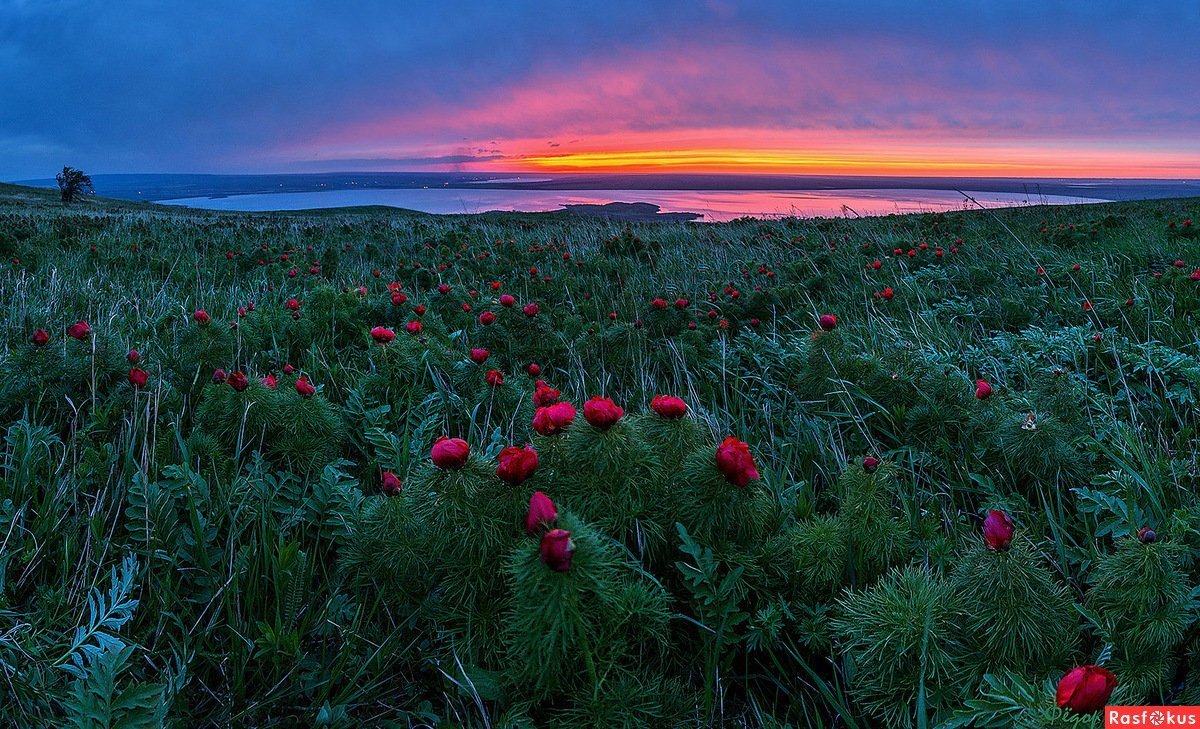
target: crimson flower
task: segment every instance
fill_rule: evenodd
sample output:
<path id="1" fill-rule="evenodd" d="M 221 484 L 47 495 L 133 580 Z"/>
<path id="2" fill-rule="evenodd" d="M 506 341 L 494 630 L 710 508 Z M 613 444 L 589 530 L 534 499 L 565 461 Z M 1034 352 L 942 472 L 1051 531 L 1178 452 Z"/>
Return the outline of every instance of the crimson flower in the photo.
<path id="1" fill-rule="evenodd" d="M 557 518 L 557 510 L 551 499 L 541 491 L 536 491 L 531 498 L 525 524 L 527 534 L 531 536 L 543 527 L 551 525 Z"/>
<path id="2" fill-rule="evenodd" d="M 456 470 L 461 468 L 466 464 L 470 450 L 466 441 L 456 438 L 440 437 L 434 444 L 431 450 L 431 458 L 436 467 L 448 470 Z"/>
<path id="3" fill-rule="evenodd" d="M 759 478 L 759 474 L 753 457 L 747 444 L 733 437 L 727 437 L 717 449 L 716 454 L 716 464 L 717 468 L 731 484 L 743 488 L 752 480 Z"/>
<path id="4" fill-rule="evenodd" d="M 532 476 L 539 464 L 538 453 L 529 445 L 522 447 L 511 446 L 503 449 L 498 456 L 497 476 L 508 483 L 514 485 L 519 485 Z"/>
<path id="5" fill-rule="evenodd" d="M 687 403 L 678 397 L 660 395 L 656 395 L 651 402 L 651 408 L 659 417 L 670 420 L 682 418 L 687 414 Z"/>
<path id="6" fill-rule="evenodd" d="M 77 340 L 85 340 L 91 333 L 91 329 L 89 324 L 85 321 L 82 320 L 69 326 L 67 332 L 69 336 Z"/>
<path id="7" fill-rule="evenodd" d="M 567 572 L 570 568 L 574 550 L 574 546 L 570 538 L 570 532 L 562 529 L 555 529 L 544 534 L 539 546 L 540 560 L 555 572 Z"/>

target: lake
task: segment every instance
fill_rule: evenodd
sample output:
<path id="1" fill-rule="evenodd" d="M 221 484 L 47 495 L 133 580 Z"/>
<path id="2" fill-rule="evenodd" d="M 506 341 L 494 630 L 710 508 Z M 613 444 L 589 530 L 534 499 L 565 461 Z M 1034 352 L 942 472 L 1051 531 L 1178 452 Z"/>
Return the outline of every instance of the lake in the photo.
<path id="1" fill-rule="evenodd" d="M 971 203 L 956 191 L 928 189 L 750 190 L 593 190 L 493 189 L 482 186 L 478 189 L 440 187 L 409 189 L 362 189 L 250 194 L 158 200 L 164 204 L 228 211 L 277 211 L 381 205 L 437 214 L 470 214 L 491 211 L 543 212 L 561 209 L 564 205 L 644 202 L 658 205 L 662 212 L 687 212 L 700 214 L 705 222 L 722 222 L 745 216 L 850 217 L 899 213 L 930 212 L 1043 204 L 1066 204 L 1107 202 L 1099 198 L 1005 192 L 966 192 L 979 203 Z"/>

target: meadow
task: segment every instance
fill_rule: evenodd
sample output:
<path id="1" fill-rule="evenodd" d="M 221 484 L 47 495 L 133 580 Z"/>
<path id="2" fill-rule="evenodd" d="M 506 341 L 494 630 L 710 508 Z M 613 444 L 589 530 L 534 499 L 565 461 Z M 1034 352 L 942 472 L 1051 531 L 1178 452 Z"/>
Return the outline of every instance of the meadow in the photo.
<path id="1" fill-rule="evenodd" d="M 17 727 L 566 726 L 1100 727 L 1099 705 L 1200 703 L 1200 444 L 1200 223 L 1200 198 L 845 219 L 635 224 L 543 214 L 439 217 L 377 209 L 284 214 L 212 213 L 91 199 L 66 208 L 42 193 L 3 186 L 0 208 L 0 725 Z"/>

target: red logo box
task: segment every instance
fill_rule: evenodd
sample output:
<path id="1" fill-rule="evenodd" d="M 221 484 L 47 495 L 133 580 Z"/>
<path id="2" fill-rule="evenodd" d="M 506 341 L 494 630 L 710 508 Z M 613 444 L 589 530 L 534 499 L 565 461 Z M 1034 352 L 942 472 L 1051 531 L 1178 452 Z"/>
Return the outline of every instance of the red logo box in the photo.
<path id="1" fill-rule="evenodd" d="M 1200 706 L 1109 706 L 1104 709 L 1105 729 L 1112 729 L 1130 727 L 1168 728 L 1173 727 L 1196 727 L 1200 729 Z"/>

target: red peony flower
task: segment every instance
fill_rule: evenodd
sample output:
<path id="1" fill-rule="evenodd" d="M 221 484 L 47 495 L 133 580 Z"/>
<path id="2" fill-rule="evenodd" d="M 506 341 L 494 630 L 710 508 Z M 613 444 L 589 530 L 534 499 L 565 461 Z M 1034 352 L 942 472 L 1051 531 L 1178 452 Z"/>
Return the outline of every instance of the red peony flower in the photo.
<path id="1" fill-rule="evenodd" d="M 408 297 L 404 292 L 396 291 L 391 294 L 390 299 L 392 306 L 400 306 L 404 304 L 408 301 Z"/>
<path id="2" fill-rule="evenodd" d="M 596 396 L 584 403 L 583 410 L 585 420 L 594 427 L 603 430 L 607 430 L 617 423 L 624 414 L 624 410 L 618 406 L 609 398 L 604 398 Z"/>
<path id="3" fill-rule="evenodd" d="M 311 398 L 316 392 L 315 387 L 311 385 L 306 376 L 301 376 L 295 383 L 296 392 L 303 398 Z"/>
<path id="4" fill-rule="evenodd" d="M 1157 541 L 1157 534 L 1151 527 L 1142 527 L 1137 534 L 1139 541 L 1149 544 Z"/>
<path id="5" fill-rule="evenodd" d="M 984 380 L 977 380 L 976 383 L 975 397 L 980 400 L 985 400 L 993 394 L 993 389 L 991 385 Z"/>
<path id="6" fill-rule="evenodd" d="M 43 347 L 48 343 L 50 338 L 47 332 L 44 329 L 40 328 L 33 333 L 31 340 L 34 345 L 38 347 Z"/>
<path id="7" fill-rule="evenodd" d="M 421 334 L 423 330 L 423 324 L 419 321 L 411 321 L 406 323 L 405 328 L 410 335 L 417 335 Z"/>
<path id="8" fill-rule="evenodd" d="M 1091 312 L 1094 307 L 1092 302 L 1086 300 L 1082 303 L 1082 307 L 1085 312 Z"/>
<path id="9" fill-rule="evenodd" d="M 519 485 L 532 476 L 539 464 L 538 453 L 529 445 L 522 447 L 509 446 L 503 449 L 498 456 L 497 476 L 512 485 Z"/>
<path id="10" fill-rule="evenodd" d="M 285 308 L 290 311 L 294 312 L 298 311 L 301 307 L 301 302 L 294 298 L 289 298 L 285 303 Z"/>
<path id="11" fill-rule="evenodd" d="M 535 407 L 540 408 L 547 407 L 556 403 L 561 393 L 559 390 L 551 388 L 542 381 L 538 380 L 533 398 Z"/>
<path id="12" fill-rule="evenodd" d="M 682 399 L 672 396 L 656 395 L 651 402 L 651 408 L 659 417 L 670 420 L 682 418 L 687 414 L 687 404 Z"/>
<path id="13" fill-rule="evenodd" d="M 443 294 L 448 294 L 451 289 L 449 285 L 445 284 L 441 284 L 438 288 L 439 293 Z"/>
<path id="14" fill-rule="evenodd" d="M 660 298 L 654 298 L 650 303 L 652 308 L 659 310 L 665 310 L 668 306 L 667 302 Z"/>
<path id="15" fill-rule="evenodd" d="M 485 382 L 492 387 L 498 387 L 502 385 L 504 380 L 503 373 L 496 369 L 492 369 L 487 372 L 485 376 Z"/>
<path id="16" fill-rule="evenodd" d="M 500 295 L 499 302 L 501 305 L 507 308 L 511 308 L 515 305 L 516 301 L 514 297 L 508 294 Z"/>
<path id="17" fill-rule="evenodd" d="M 832 331 L 837 325 L 837 316 L 826 314 L 820 316 L 818 321 L 820 328 L 826 331 Z"/>
<path id="18" fill-rule="evenodd" d="M 370 334 L 373 340 L 381 345 L 385 345 L 393 341 L 395 337 L 395 332 L 391 329 L 380 326 L 377 326 L 371 329 Z"/>
<path id="19" fill-rule="evenodd" d="M 130 364 L 136 364 L 140 361 L 141 357 L 139 352 L 135 349 L 128 351 L 126 358 Z"/>
<path id="20" fill-rule="evenodd" d="M 554 529 L 543 535 L 539 548 L 541 561 L 556 572 L 567 572 L 570 567 L 574 550 L 574 546 L 570 538 L 570 532 L 562 529 Z"/>
<path id="21" fill-rule="evenodd" d="M 532 318 L 537 316 L 539 312 L 539 306 L 535 303 L 529 303 L 522 308 L 523 313 L 528 317 Z"/>
<path id="22" fill-rule="evenodd" d="M 983 524 L 983 534 L 986 546 L 990 549 L 998 551 L 1004 551 L 1008 549 L 1014 536 L 1014 524 L 1006 513 L 996 510 L 990 510 Z"/>
<path id="23" fill-rule="evenodd" d="M 675 302 L 675 307 L 680 310 L 686 309 L 689 303 L 688 299 L 684 298 L 677 298 Z"/>
<path id="24" fill-rule="evenodd" d="M 130 384 L 136 388 L 144 387 L 148 381 L 148 373 L 144 370 L 137 367 L 132 367 L 128 373 L 128 380 Z"/>
<path id="25" fill-rule="evenodd" d="M 217 384 L 221 384 L 225 382 L 227 378 L 226 374 L 222 368 L 218 368 L 214 371 L 211 379 L 213 383 Z"/>
<path id="26" fill-rule="evenodd" d="M 865 472 L 870 473 L 874 473 L 880 464 L 878 459 L 871 456 L 866 456 L 863 460 L 862 465 Z"/>
<path id="27" fill-rule="evenodd" d="M 385 495 L 392 496 L 399 495 L 402 491 L 403 487 L 400 478 L 392 472 L 382 472 L 381 482 L 382 490 Z"/>
<path id="28" fill-rule="evenodd" d="M 85 340 L 91 333 L 91 329 L 89 324 L 85 321 L 82 320 L 68 327 L 67 332 L 69 336 L 77 340 Z"/>
<path id="29" fill-rule="evenodd" d="M 485 311 L 480 314 L 479 319 L 481 325 L 488 326 L 494 323 L 496 319 L 496 315 L 489 311 Z"/>
<path id="30" fill-rule="evenodd" d="M 268 374 L 268 375 L 259 379 L 262 384 L 270 389 L 275 389 L 277 385 L 278 381 L 276 377 L 272 374 Z"/>
<path id="31" fill-rule="evenodd" d="M 434 444 L 431 451 L 431 457 L 433 462 L 437 467 L 448 470 L 456 470 L 461 468 L 466 464 L 470 449 L 466 441 L 456 438 L 441 437 Z"/>
<path id="32" fill-rule="evenodd" d="M 236 392 L 242 392 L 246 390 L 248 386 L 248 379 L 244 373 L 240 371 L 234 371 L 228 375 L 227 382 Z"/>
<path id="33" fill-rule="evenodd" d="M 717 468 L 731 484 L 744 488 L 751 480 L 759 479 L 759 474 L 753 457 L 747 444 L 733 437 L 727 437 L 717 449 L 716 454 L 716 464 Z"/>
<path id="34" fill-rule="evenodd" d="M 542 527 L 549 526 L 557 519 L 557 510 L 551 499 L 540 491 L 536 491 L 531 497 L 525 524 L 527 534 L 531 536 L 537 533 Z"/>
<path id="35" fill-rule="evenodd" d="M 540 366 L 536 363 L 531 363 L 527 366 L 526 370 L 529 376 L 536 377 L 540 374 L 541 370 Z"/>
<path id="36" fill-rule="evenodd" d="M 532 425 L 536 432 L 544 436 L 549 436 L 559 434 L 573 423 L 576 415 L 576 409 L 568 402 L 558 402 L 545 407 L 539 407 L 535 413 Z"/>
<path id="37" fill-rule="evenodd" d="M 488 358 L 490 354 L 489 350 L 481 348 L 474 348 L 470 350 L 469 355 L 470 359 L 477 364 L 483 364 Z"/>
<path id="38" fill-rule="evenodd" d="M 1056 702 L 1059 708 L 1068 710 L 1078 714 L 1094 713 L 1104 708 L 1118 682 L 1116 676 L 1106 669 L 1092 664 L 1071 669 L 1060 681 L 1056 691 Z"/>
<path id="39" fill-rule="evenodd" d="M 198 309 L 193 314 L 193 318 L 196 323 L 201 326 L 206 326 L 210 324 L 211 320 L 211 316 L 203 309 Z"/>

